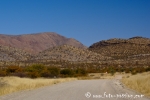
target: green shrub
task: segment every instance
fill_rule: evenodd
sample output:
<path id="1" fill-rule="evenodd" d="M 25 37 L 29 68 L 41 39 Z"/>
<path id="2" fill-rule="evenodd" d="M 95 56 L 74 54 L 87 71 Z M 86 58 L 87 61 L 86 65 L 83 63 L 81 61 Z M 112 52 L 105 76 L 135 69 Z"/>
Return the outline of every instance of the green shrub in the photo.
<path id="1" fill-rule="evenodd" d="M 114 67 L 109 67 L 108 69 L 108 73 L 111 73 L 112 77 L 114 75 L 116 71 Z"/>
<path id="2" fill-rule="evenodd" d="M 62 75 L 68 77 L 66 76 L 71 77 L 75 74 L 74 73 L 73 70 L 69 69 L 63 69 L 60 71 L 60 75 L 61 73 Z"/>
<path id="3" fill-rule="evenodd" d="M 51 76 L 54 76 L 52 77 L 57 76 L 55 77 L 59 76 L 60 72 L 60 69 L 56 67 L 49 67 L 46 69 L 50 72 Z"/>
<path id="4" fill-rule="evenodd" d="M 36 64 L 29 66 L 25 68 L 25 70 L 27 74 L 28 77 L 35 78 L 40 77 L 45 75 L 41 72 L 43 72 L 45 69 L 46 71 L 46 67 L 43 65 L 39 64 Z M 42 73 L 44 75 L 41 75 L 41 73 Z"/>
<path id="5" fill-rule="evenodd" d="M 26 68 L 26 71 L 31 72 L 40 72 L 46 68 L 44 65 L 39 64 L 35 64 Z"/>
<path id="6" fill-rule="evenodd" d="M 131 73 L 132 75 L 136 75 L 137 73 L 136 69 L 135 71 L 134 69 Z"/>
<path id="7" fill-rule="evenodd" d="M 80 69 L 79 68 L 75 70 L 75 72 L 77 75 L 75 76 L 86 76 L 87 75 L 87 71 L 85 69 L 81 68 L 83 69 Z"/>

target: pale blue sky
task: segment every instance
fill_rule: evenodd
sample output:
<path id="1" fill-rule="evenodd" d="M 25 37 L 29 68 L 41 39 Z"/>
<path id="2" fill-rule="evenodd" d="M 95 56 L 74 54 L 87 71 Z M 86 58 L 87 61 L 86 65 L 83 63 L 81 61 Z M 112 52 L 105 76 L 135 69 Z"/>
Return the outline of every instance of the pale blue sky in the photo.
<path id="1" fill-rule="evenodd" d="M 25 34 L 41 32 L 55 32 L 61 35 L 65 36 L 69 38 L 74 38 L 83 43 L 84 45 L 89 46 L 95 42 L 102 40 L 113 38 L 129 38 L 135 36 L 141 36 L 150 38 L 150 0 L 0 0 L 0 34 Z"/>

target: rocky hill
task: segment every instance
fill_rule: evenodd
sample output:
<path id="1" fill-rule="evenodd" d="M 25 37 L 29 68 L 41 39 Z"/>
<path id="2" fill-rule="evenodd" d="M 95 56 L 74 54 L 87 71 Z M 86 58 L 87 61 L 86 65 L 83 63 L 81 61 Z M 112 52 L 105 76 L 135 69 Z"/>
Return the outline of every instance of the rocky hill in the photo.
<path id="1" fill-rule="evenodd" d="M 74 63 L 78 62 L 79 63 L 98 63 L 102 65 L 109 66 L 107 65 L 118 66 L 138 65 L 137 64 L 140 66 L 143 65 L 150 65 L 150 39 L 148 38 L 139 37 L 135 37 L 127 39 L 119 39 L 115 38 L 113 39 L 105 40 L 95 43 L 88 48 L 88 49 L 75 39 L 69 39 L 59 35 L 55 33 L 38 33 L 40 34 L 19 35 L 16 36 L 0 35 L 0 44 L 4 44 L 0 46 L 0 66 L 8 65 L 15 64 L 13 65 L 19 64 L 20 66 L 24 66 L 29 64 L 40 63 L 47 64 L 51 64 L 51 62 L 63 62 L 62 65 L 65 62 Z"/>
<path id="2" fill-rule="evenodd" d="M 95 43 L 89 47 L 89 50 L 93 51 L 100 54 L 104 56 L 109 56 L 114 58 L 115 59 L 121 59 L 128 58 L 130 57 L 135 58 L 136 55 L 143 55 L 143 54 L 145 55 L 150 54 L 150 40 L 149 38 L 137 37 L 132 37 L 134 38 L 124 39 L 119 39 L 115 38 L 113 39 L 105 40 Z M 135 57 L 132 57 L 133 56 Z"/>
<path id="3" fill-rule="evenodd" d="M 38 55 L 33 57 L 31 60 L 40 61 L 56 60 L 57 61 L 62 60 L 66 61 L 79 62 L 95 62 L 106 60 L 111 58 L 102 56 L 101 55 L 90 51 L 86 49 L 78 48 L 73 46 L 65 45 L 64 45 L 62 46 L 51 48 L 39 53 Z"/>
<path id="4" fill-rule="evenodd" d="M 9 46 L 24 50 L 25 51 L 32 53 L 37 53 L 52 47 L 63 45 L 71 45 L 76 47 L 85 48 L 86 48 L 83 44 L 76 40 L 72 38 L 67 38 L 58 34 L 57 34 L 53 32 L 47 32 L 43 33 L 30 34 L 22 35 L 5 35 L 1 34 L 0 37 L 0 45 L 7 46 Z"/>
<path id="5" fill-rule="evenodd" d="M 24 61 L 28 60 L 28 57 L 29 59 L 31 55 L 28 53 L 22 50 L 11 47 L 5 46 L 0 45 L 0 62 L 7 62 L 20 61 Z"/>

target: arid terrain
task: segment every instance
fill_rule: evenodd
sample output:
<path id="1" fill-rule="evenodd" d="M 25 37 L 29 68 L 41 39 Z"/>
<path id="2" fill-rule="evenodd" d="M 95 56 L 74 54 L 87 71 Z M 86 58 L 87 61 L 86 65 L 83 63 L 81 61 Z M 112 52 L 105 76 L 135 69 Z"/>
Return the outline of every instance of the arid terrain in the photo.
<path id="1" fill-rule="evenodd" d="M 78 41 L 72 38 L 67 38 L 56 33 L 50 32 L 45 32 L 43 33 L 32 34 L 22 35 L 0 35 L 0 87 L 1 85 L 0 91 L 1 95 L 8 94 L 8 95 L 0 97 L 0 100 L 21 100 L 41 100 L 41 99 L 45 100 L 49 99 L 54 100 L 85 100 L 88 98 L 92 100 L 99 97 L 98 94 L 103 94 L 106 92 L 114 95 L 121 93 L 130 93 L 136 95 L 136 90 L 140 94 L 147 96 L 150 95 L 149 83 L 150 59 L 150 39 L 142 37 L 134 37 L 127 39 L 122 39 L 116 38 L 105 40 L 100 41 L 91 45 L 92 46 L 87 47 Z M 67 83 L 60 83 L 68 80 L 68 76 L 69 77 L 75 78 L 76 81 L 71 82 Z M 29 91 L 26 89 L 34 89 L 38 87 L 52 85 L 54 86 L 44 88 L 40 88 L 35 90 Z M 148 100 L 148 98 L 143 97 L 141 98 L 137 97 L 136 100 Z M 129 100 L 129 98 L 119 98 L 119 100 Z M 22 92 L 15 92 L 21 90 L 27 90 Z M 37 79 L 35 78 L 47 78 L 45 79 Z M 115 97 L 110 100 L 116 100 Z M 104 100 L 108 100 L 108 98 L 104 98 Z M 91 97 L 87 97 L 90 95 L 91 92 Z M 128 88 L 132 89 L 134 90 L 129 90 Z M 94 94 L 98 97 L 93 96 Z M 24 81 L 28 81 L 27 83 Z"/>
<path id="2" fill-rule="evenodd" d="M 107 40 L 103 40 L 96 43 L 95 43 L 89 47 L 89 51 L 90 50 L 94 52 L 96 52 L 104 56 L 108 56 L 113 58 L 116 63 L 125 64 L 123 63 L 131 65 L 131 63 L 134 64 L 145 64 L 143 65 L 149 64 L 150 56 L 150 40 L 149 38 L 139 37 L 131 37 L 133 38 L 126 39 L 122 39 L 116 38 Z"/>
<path id="3" fill-rule="evenodd" d="M 135 37 L 128 39 L 118 39 L 116 38 L 107 40 L 103 40 L 99 42 L 95 43 L 88 48 L 78 41 L 72 38 L 67 38 L 58 34 L 51 32 L 46 32 L 44 33 L 31 34 L 23 35 L 0 35 L 0 41 L 1 49 L 0 49 L 3 54 L 2 53 L 1 60 L 3 56 L 6 61 L 11 61 L 15 59 L 22 61 L 27 60 L 27 59 L 22 59 L 22 57 L 16 56 L 18 55 L 22 55 L 29 60 L 32 58 L 39 59 L 39 57 L 42 59 L 52 60 L 55 59 L 55 60 L 59 59 L 69 61 L 79 61 L 83 62 L 84 61 L 99 60 L 99 61 L 103 60 L 107 58 L 111 58 L 114 60 L 119 60 L 117 61 L 126 60 L 128 61 L 132 59 L 133 61 L 135 60 L 139 61 L 140 60 L 146 60 L 150 58 L 150 40 L 149 38 L 139 37 Z M 73 55 L 73 56 L 77 54 L 78 58 L 68 59 Z M 53 56 L 51 57 L 45 57 L 47 56 Z M 18 54 L 16 55 L 16 51 Z"/>
<path id="4" fill-rule="evenodd" d="M 10 94 L 3 96 L 0 97 L 1 100 L 10 100 L 8 99 L 15 100 L 88 100 L 102 99 L 105 100 L 117 100 L 115 99 L 124 100 L 133 100 L 131 99 L 138 100 L 150 100 L 144 94 L 138 93 L 132 90 L 126 88 L 123 84 L 119 82 L 120 78 L 119 79 L 117 75 L 116 77 L 115 77 L 111 79 L 104 79 L 98 80 L 100 79 L 84 80 L 77 80 L 65 83 L 56 84 L 51 86 L 47 86 L 42 88 L 40 88 L 33 90 L 28 90 L 20 92 L 15 92 L 17 93 Z"/>
<path id="5" fill-rule="evenodd" d="M 149 38 L 139 37 L 134 37 L 127 39 L 120 39 L 115 38 L 107 40 L 103 40 L 93 44 L 88 48 L 78 41 L 74 39 L 70 38 L 67 38 L 58 34 L 50 32 L 46 32 L 44 33 L 31 34 L 23 35 L 18 35 L 14 36 L 10 35 L 0 35 L 0 52 L 1 50 L 0 60 L 1 66 L 17 65 L 22 66 L 29 65 L 37 63 L 48 64 L 52 62 L 50 61 L 60 61 L 80 63 L 98 63 L 102 66 L 106 65 L 119 66 L 149 66 L 150 64 L 149 59 L 150 61 L 150 40 Z"/>

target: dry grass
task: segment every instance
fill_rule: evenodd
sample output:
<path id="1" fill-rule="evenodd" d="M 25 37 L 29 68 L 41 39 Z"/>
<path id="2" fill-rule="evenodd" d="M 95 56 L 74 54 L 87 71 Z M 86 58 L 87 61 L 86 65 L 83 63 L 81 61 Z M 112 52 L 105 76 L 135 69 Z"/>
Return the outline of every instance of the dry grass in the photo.
<path id="1" fill-rule="evenodd" d="M 114 79 L 116 76 L 116 74 L 112 75 L 109 73 L 89 73 L 87 76 L 77 77 L 78 80 L 86 80 L 99 79 Z"/>
<path id="2" fill-rule="evenodd" d="M 126 73 L 122 72 L 123 73 L 119 72 L 117 72 L 113 75 L 109 73 L 89 73 L 88 76 L 90 79 L 118 79 L 119 78 L 120 79 L 128 77 L 132 76 L 131 75 L 130 73 Z M 119 76 L 119 77 L 118 78 L 118 76 Z M 120 76 L 121 76 L 121 77 L 120 78 Z"/>
<path id="3" fill-rule="evenodd" d="M 72 78 L 56 79 L 46 79 L 42 78 L 34 79 L 25 78 L 13 77 L 0 77 L 0 95 L 8 94 L 11 93 L 22 90 L 26 90 L 29 89 L 29 90 L 37 88 L 44 86 L 52 85 L 55 84 L 69 81 L 76 80 L 76 78 Z"/>
<path id="4" fill-rule="evenodd" d="M 134 75 L 127 77 L 123 78 L 122 81 L 126 86 L 132 89 L 144 94 L 148 96 L 150 96 L 150 72 L 145 72 L 145 73 Z"/>

